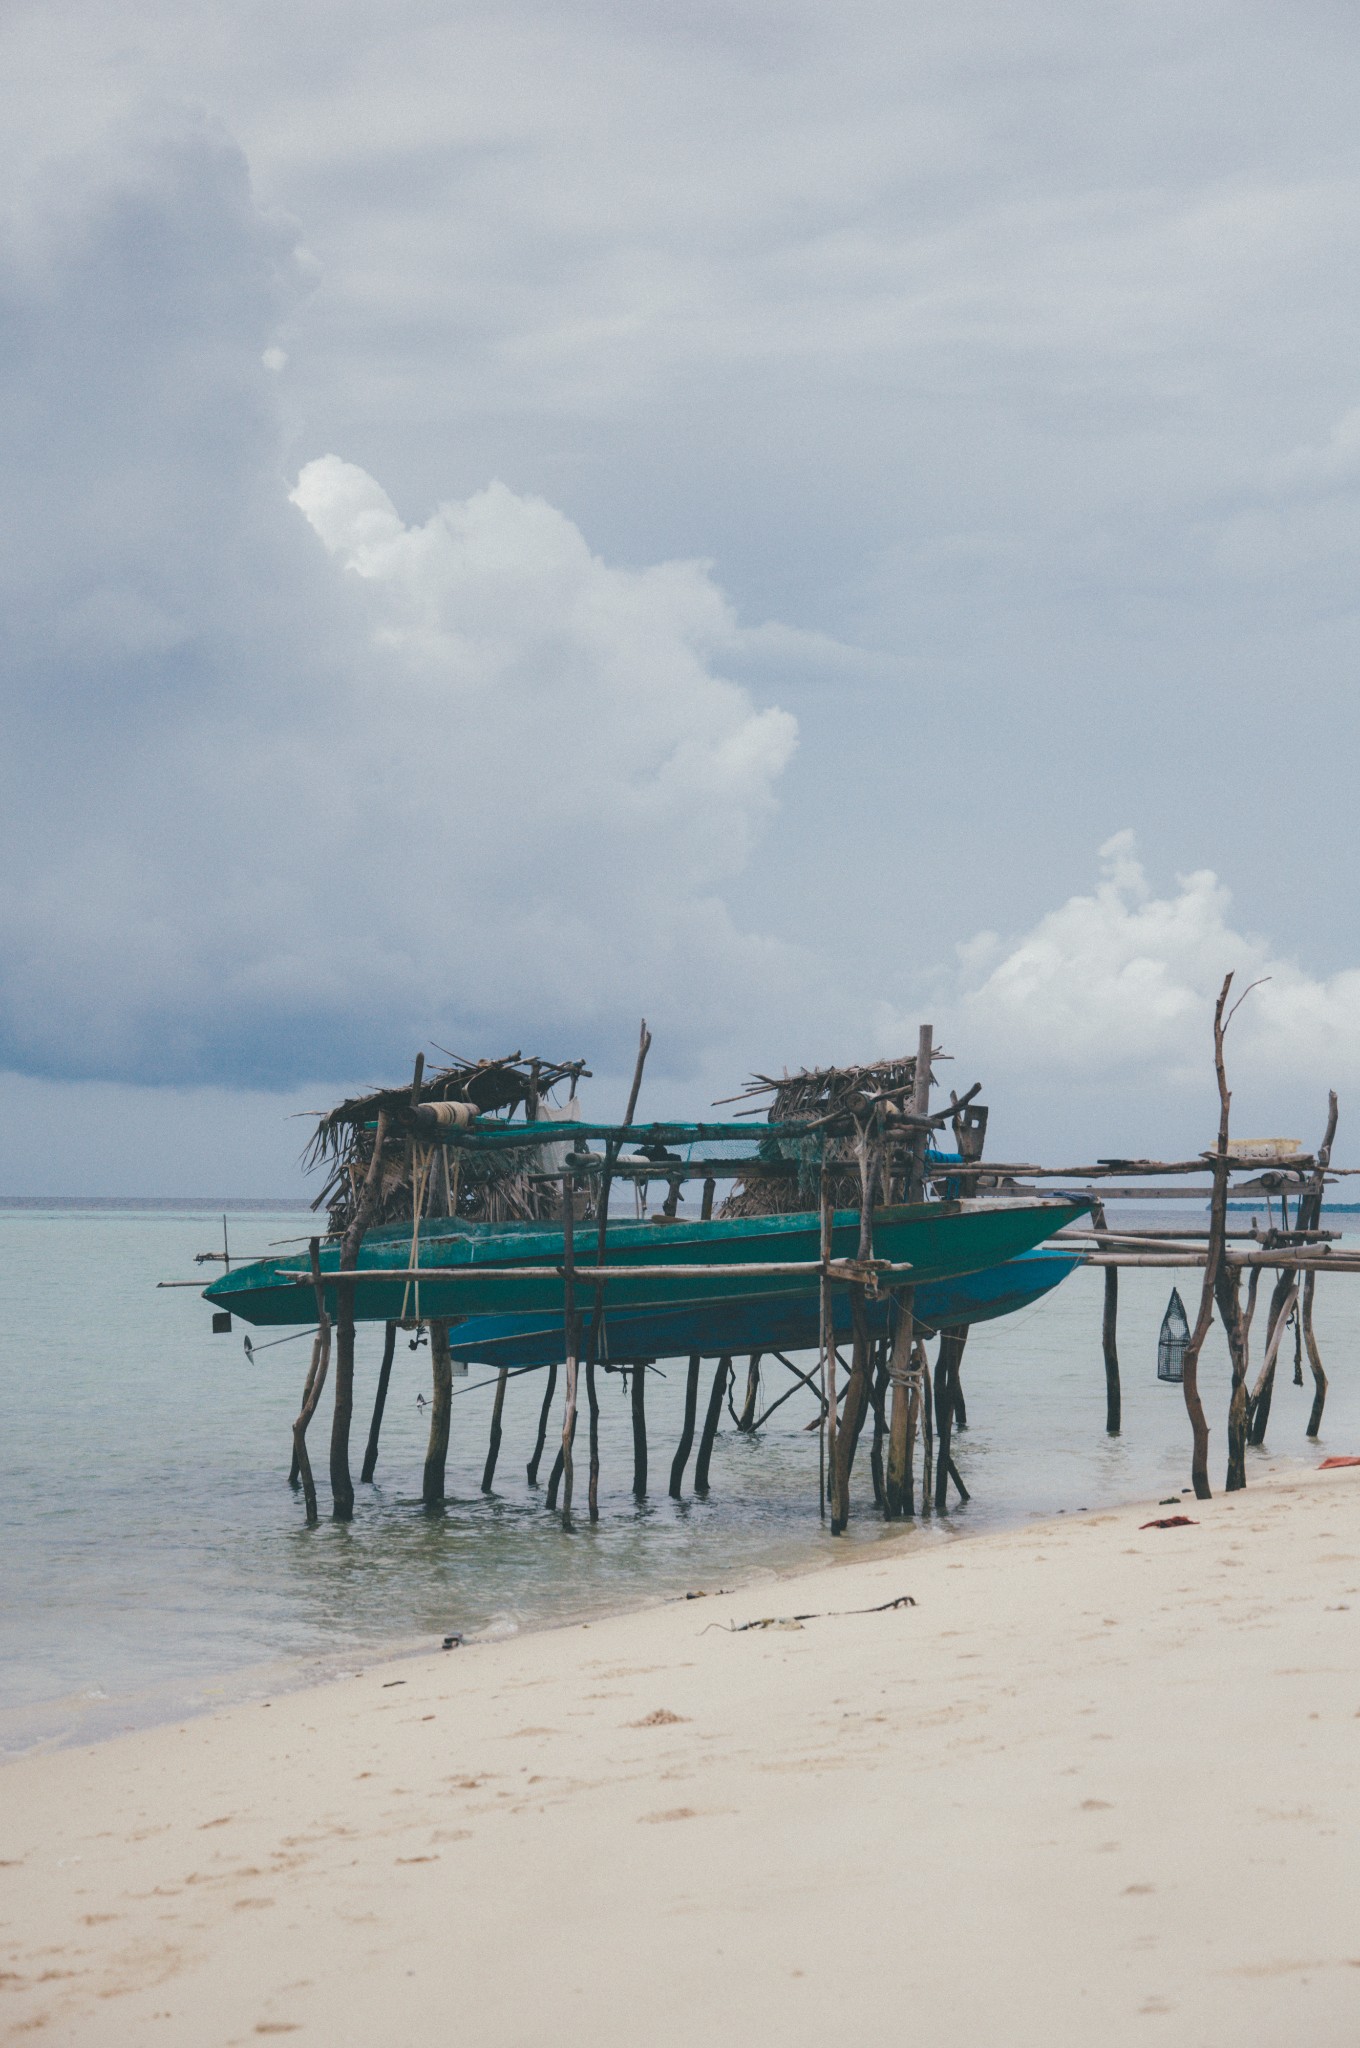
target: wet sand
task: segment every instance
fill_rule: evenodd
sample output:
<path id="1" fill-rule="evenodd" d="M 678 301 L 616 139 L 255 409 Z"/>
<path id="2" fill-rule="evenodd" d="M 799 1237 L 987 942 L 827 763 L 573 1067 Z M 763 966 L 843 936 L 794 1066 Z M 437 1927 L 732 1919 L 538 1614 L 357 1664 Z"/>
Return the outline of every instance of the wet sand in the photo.
<path id="1" fill-rule="evenodd" d="M 1014 2048 L 1177 2042 L 1180 2048 L 1349 2048 L 1360 2036 L 1360 1469 L 1269 1478 L 1238 1496 L 1114 1510 L 913 1549 L 887 1543 L 824 1570 L 602 1621 L 368 1669 L 358 1678 L 99 1744 L 18 1759 L 0 1774 L 0 2034 L 65 2043 L 230 2044 L 279 2034 L 339 2044 L 471 2038 L 480 2043 L 796 2042 L 893 2033 Z M 802 1615 L 802 1625 L 732 1630 L 730 1624 Z M 1181 1511 L 1193 1526 L 1139 1529 Z M 857 1614 L 908 1594 L 917 1604 Z"/>

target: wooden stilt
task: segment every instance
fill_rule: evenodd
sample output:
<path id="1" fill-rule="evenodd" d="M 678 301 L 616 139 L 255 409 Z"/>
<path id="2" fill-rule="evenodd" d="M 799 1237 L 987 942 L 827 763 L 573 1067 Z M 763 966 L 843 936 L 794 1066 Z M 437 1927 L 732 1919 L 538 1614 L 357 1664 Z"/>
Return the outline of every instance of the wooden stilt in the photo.
<path id="1" fill-rule="evenodd" d="M 372 1483 L 375 1473 L 381 1430 L 394 1355 L 397 1329 L 396 1321 L 389 1320 L 385 1327 L 384 1346 L 368 1439 L 361 1471 L 361 1483 Z"/>
<path id="2" fill-rule="evenodd" d="M 302 1483 L 308 1526 L 316 1526 L 318 1519 L 317 1497 L 306 1444 L 307 1429 L 319 1403 L 329 1365 L 331 1324 L 325 1305 L 319 1258 L 319 1238 L 310 1240 L 309 1255 L 317 1306 L 318 1324 L 303 1403 L 294 1425 L 293 1440 L 293 1459 Z"/>
<path id="3" fill-rule="evenodd" d="M 846 1391 L 844 1416 L 838 1429 L 837 1455 L 832 1465 L 831 1535 L 842 1535 L 848 1523 L 850 1477 L 855 1451 L 869 1401 L 872 1343 L 869 1335 L 865 1287 L 857 1281 L 849 1286 L 853 1338 L 850 1376 Z M 859 1131 L 860 1179 L 861 1184 L 858 1258 L 865 1260 L 872 1257 L 872 1219 L 879 1169 L 878 1154 L 871 1152 L 868 1128 L 863 1126 Z"/>
<path id="4" fill-rule="evenodd" d="M 828 1503 L 828 1483 L 835 1459 L 837 1412 L 836 1358 L 831 1290 L 828 1268 L 832 1250 L 833 1220 L 829 1174 L 824 1156 L 821 1168 L 819 1190 L 820 1246 L 819 1319 L 822 1370 L 823 1413 L 819 1439 L 819 1503 L 821 1514 L 826 1515 Z"/>
<path id="5" fill-rule="evenodd" d="M 555 1362 L 549 1367 L 545 1392 L 541 1406 L 537 1436 L 533 1452 L 526 1468 L 528 1484 L 537 1486 L 539 1469 L 545 1446 L 547 1428 L 556 1385 L 558 1368 Z"/>
<path id="6" fill-rule="evenodd" d="M 684 1411 L 681 1434 L 670 1470 L 669 1494 L 674 1500 L 682 1497 L 684 1474 L 694 1439 L 701 1360 L 700 1354 L 695 1353 L 688 1358 Z M 712 1178 L 704 1180 L 701 1213 L 702 1220 L 711 1219 L 716 1185 Z"/>
<path id="7" fill-rule="evenodd" d="M 387 1125 L 386 1111 L 379 1112 L 368 1166 L 352 1218 L 341 1241 L 337 1290 L 336 1362 L 330 1460 L 333 1519 L 344 1521 L 353 1518 L 354 1490 L 349 1463 L 349 1440 L 353 1407 L 353 1382 L 355 1335 L 353 1278 L 346 1278 L 356 1267 L 360 1248 L 377 1203 Z"/>
<path id="8" fill-rule="evenodd" d="M 952 1472 L 963 1499 L 968 1497 L 957 1478 L 951 1455 L 951 1443 L 955 1409 L 955 1389 L 958 1369 L 966 1339 L 966 1331 L 945 1331 L 941 1333 L 935 1380 L 935 1409 L 937 1452 L 935 1487 L 935 1509 L 942 1513 L 947 1507 L 947 1486 Z"/>
<path id="9" fill-rule="evenodd" d="M 1249 1442 L 1255 1447 L 1263 1446 L 1269 1419 L 1278 1354 L 1291 1299 L 1297 1295 L 1298 1276 L 1285 1269 L 1278 1275 L 1272 1293 L 1267 1316 L 1266 1350 L 1260 1374 L 1249 1398 L 1243 1397 L 1248 1413 Z"/>
<path id="10" fill-rule="evenodd" d="M 595 1347 L 592 1339 L 585 1370 L 589 1428 L 588 1518 L 592 1524 L 599 1520 L 599 1405 L 596 1375 Z"/>
<path id="11" fill-rule="evenodd" d="M 423 1473 L 422 1500 L 427 1508 L 439 1507 L 444 1503 L 446 1488 L 446 1466 L 450 1429 L 452 1388 L 452 1364 L 446 1319 L 432 1319 L 429 1324 L 432 1373 L 432 1402 L 429 1439 Z"/>
<path id="12" fill-rule="evenodd" d="M 1117 1341 L 1118 1293 L 1118 1268 L 1108 1266 L 1104 1272 L 1104 1299 L 1102 1323 L 1102 1343 L 1107 1399 L 1106 1430 L 1111 1435 L 1120 1434 L 1122 1416 L 1122 1401 Z M 1103 1204 L 1098 1200 L 1092 1202 L 1092 1225 L 1098 1233 L 1106 1230 L 1106 1219 Z"/>
<path id="13" fill-rule="evenodd" d="M 831 1534 L 843 1534 L 849 1519 L 849 1488 L 855 1453 L 869 1403 L 872 1345 L 868 1330 L 864 1287 L 852 1283 L 850 1297 L 853 1336 L 850 1373 L 837 1434 L 837 1456 L 832 1469 Z"/>
<path id="14" fill-rule="evenodd" d="M 886 1430 L 886 1393 L 888 1381 L 888 1341 L 880 1338 L 875 1343 L 870 1395 L 874 1418 L 870 1457 L 874 1502 L 880 1508 L 885 1505 L 884 1446 Z"/>
<path id="15" fill-rule="evenodd" d="M 1228 1147 L 1230 1095 L 1227 1087 L 1224 1059 L 1225 1009 L 1233 978 L 1231 973 L 1226 976 L 1216 1003 L 1214 1022 L 1215 1067 L 1220 1103 L 1219 1133 L 1213 1159 L 1213 1185 L 1211 1194 L 1209 1235 L 1198 1314 L 1182 1363 L 1182 1389 L 1192 1433 L 1191 1479 L 1196 1498 L 1205 1499 L 1212 1497 L 1207 1470 L 1209 1431 L 1198 1386 L 1198 1361 L 1212 1321 L 1217 1277 L 1224 1251 L 1229 1177 Z"/>
<path id="16" fill-rule="evenodd" d="M 914 1288 L 899 1291 L 888 1362 L 889 1398 L 888 1458 L 884 1484 L 884 1509 L 888 1520 L 914 1514 L 910 1450 L 913 1374 L 913 1320 Z"/>
<path id="17" fill-rule="evenodd" d="M 679 1500 L 682 1496 L 684 1473 L 694 1438 L 701 1359 L 699 1354 L 691 1354 L 688 1360 L 683 1423 L 680 1437 L 671 1467 L 669 1489 L 670 1498 Z"/>
<path id="18" fill-rule="evenodd" d="M 645 1498 L 647 1487 L 648 1455 L 645 1409 L 645 1399 L 647 1368 L 646 1362 L 639 1360 L 633 1362 L 630 1387 L 634 1459 L 633 1492 L 636 1499 Z"/>
<path id="19" fill-rule="evenodd" d="M 575 1206 L 575 1184 L 573 1175 L 563 1175 L 563 1264 L 564 1328 L 566 1355 L 565 1370 L 566 1381 L 561 1449 L 562 1465 L 562 1510 L 564 1526 L 570 1525 L 574 1473 L 572 1452 L 577 1415 L 579 1326 L 576 1314 L 574 1236 Z"/>
<path id="20" fill-rule="evenodd" d="M 1328 1384 L 1315 1337 L 1313 1319 L 1315 1273 L 1305 1274 L 1298 1315 L 1300 1331 L 1306 1348 L 1314 1381 L 1314 1397 L 1306 1432 L 1309 1439 L 1318 1437 L 1324 1409 Z M 1317 1230 L 1320 1225 L 1326 1171 L 1329 1167 L 1338 1119 L 1338 1101 L 1335 1091 L 1329 1091 L 1329 1106 L 1323 1141 L 1316 1156 L 1316 1166 L 1308 1189 L 1299 1206 L 1298 1223 L 1301 1229 Z"/>
<path id="21" fill-rule="evenodd" d="M 498 1373 L 490 1426 L 488 1452 L 481 1483 L 481 1491 L 488 1494 L 492 1491 L 502 1434 L 502 1415 L 509 1368 L 503 1366 Z"/>
<path id="22" fill-rule="evenodd" d="M 1304 1277 L 1300 1316 L 1300 1320 L 1314 1382 L 1314 1398 L 1306 1431 L 1307 1438 L 1314 1439 L 1318 1436 L 1325 1405 L 1328 1383 L 1315 1337 L 1313 1323 L 1313 1299 L 1316 1274 L 1310 1271 Z"/>
<path id="23" fill-rule="evenodd" d="M 737 1429 L 742 1433 L 750 1433 L 753 1428 L 758 1408 L 760 1389 L 760 1366 L 761 1352 L 752 1352 L 749 1357 L 746 1389 L 741 1412 L 736 1424 Z"/>
<path id="24" fill-rule="evenodd" d="M 894 1519 L 913 1510 L 904 1501 L 913 1486 L 907 1475 L 908 1416 L 911 1397 L 909 1383 L 915 1290 L 907 1287 L 899 1292 L 898 1317 L 889 1369 L 891 1392 L 888 1458 L 884 1489 L 884 1507 L 887 1518 Z M 933 1026 L 920 1026 L 912 1100 L 912 1114 L 922 1117 L 928 1113 L 933 1043 Z M 909 1203 L 922 1199 L 925 1137 L 924 1131 L 913 1142 L 906 1197 Z"/>
<path id="25" fill-rule="evenodd" d="M 723 1400 L 731 1372 L 732 1363 L 730 1355 L 723 1355 L 719 1360 L 714 1375 L 695 1466 L 694 1487 L 696 1494 L 706 1495 L 709 1489 L 709 1471 L 712 1452 L 721 1416 Z"/>
<path id="26" fill-rule="evenodd" d="M 1221 1263 L 1216 1280 L 1215 1296 L 1229 1349 L 1232 1377 L 1227 1430 L 1227 1467 L 1225 1477 L 1225 1491 L 1238 1490 L 1246 1485 L 1245 1451 L 1247 1438 L 1248 1408 L 1246 1387 L 1247 1369 L 1246 1339 L 1243 1328 L 1240 1295 L 1241 1271 Z"/>
<path id="27" fill-rule="evenodd" d="M 301 1460 L 297 1439 L 297 1422 L 304 1412 L 311 1414 L 311 1400 L 321 1355 L 319 1327 L 313 1339 L 298 1418 L 294 1423 L 291 1444 L 291 1459 L 288 1480 L 289 1485 L 296 1490 L 300 1482 Z"/>
<path id="28" fill-rule="evenodd" d="M 907 1519 L 915 1516 L 914 1475 L 915 1444 L 922 1425 L 922 1398 L 924 1363 L 924 1347 L 920 1338 L 908 1339 L 908 1396 L 905 1458 L 901 1512 Z M 923 1481 L 923 1512 L 929 1504 L 925 1497 L 929 1490 L 929 1461 L 927 1456 Z"/>

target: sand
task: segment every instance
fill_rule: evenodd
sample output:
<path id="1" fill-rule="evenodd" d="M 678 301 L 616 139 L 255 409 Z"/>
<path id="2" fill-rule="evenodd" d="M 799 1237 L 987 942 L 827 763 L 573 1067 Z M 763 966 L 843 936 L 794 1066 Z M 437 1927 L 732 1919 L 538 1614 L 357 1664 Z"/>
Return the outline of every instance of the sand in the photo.
<path id="1" fill-rule="evenodd" d="M 372 1668 L 347 1681 L 100 1744 L 23 1758 L 0 1771 L 0 2035 L 65 2043 L 230 2044 L 284 2034 L 336 2043 L 817 2043 L 838 2035 L 1000 2044 L 1352 2048 L 1360 2032 L 1360 1470 L 1279 1478 L 1184 1510 L 1194 1526 L 1140 1530 L 1159 1506 L 1069 1517 L 1002 1535 L 884 1544 L 849 1564 L 614 1619 Z M 800 1626 L 729 1631 L 734 1621 L 816 1614 Z M 852 1615 L 908 1593 L 916 1605 Z"/>

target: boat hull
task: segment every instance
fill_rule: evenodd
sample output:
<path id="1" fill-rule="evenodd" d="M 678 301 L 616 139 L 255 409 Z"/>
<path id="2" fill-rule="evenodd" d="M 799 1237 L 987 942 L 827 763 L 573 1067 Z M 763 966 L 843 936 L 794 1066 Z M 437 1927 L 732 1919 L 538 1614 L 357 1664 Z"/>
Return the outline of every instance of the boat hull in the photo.
<path id="1" fill-rule="evenodd" d="M 706 1303 L 680 1309 L 606 1310 L 597 1355 L 603 1362 L 811 1350 L 820 1344 L 818 1291 L 814 1289 L 792 1297 Z M 917 1287 L 914 1318 L 931 1332 L 997 1319 L 1031 1305 L 1061 1283 L 1080 1261 L 1077 1255 L 1042 1250 L 1028 1252 L 999 1266 Z M 450 1351 L 456 1360 L 485 1367 L 528 1371 L 563 1359 L 563 1320 L 557 1315 L 476 1317 L 450 1330 Z M 831 1301 L 836 1339 L 851 1335 L 849 1293 L 837 1288 Z M 865 1302 L 870 1335 L 884 1335 L 888 1326 L 889 1300 L 871 1297 Z M 592 1310 L 582 1313 L 581 1352 L 590 1344 Z"/>
<path id="2" fill-rule="evenodd" d="M 355 1321 L 463 1319 L 484 1314 L 561 1314 L 563 1241 L 560 1228 L 444 1225 L 427 1225 L 418 1248 L 417 1268 L 437 1269 L 438 1276 L 410 1281 L 411 1237 L 406 1228 L 372 1233 L 361 1248 L 353 1288 Z M 606 1310 L 694 1307 L 702 1303 L 794 1298 L 809 1291 L 810 1271 L 820 1256 L 820 1226 L 816 1213 L 669 1223 L 610 1221 L 607 1262 L 615 1277 L 602 1284 Z M 873 1255 L 912 1269 L 892 1282 L 926 1284 L 1004 1264 L 1086 1212 L 1085 1202 L 1027 1198 L 1015 1201 L 932 1203 L 880 1209 L 874 1213 Z M 304 1258 L 252 1262 L 223 1275 L 204 1291 L 208 1302 L 259 1326 L 305 1324 L 315 1319 L 315 1297 Z M 852 1259 L 859 1249 L 859 1213 L 840 1210 L 833 1219 L 832 1255 Z M 576 1239 L 578 1289 L 583 1308 L 594 1298 L 588 1275 L 596 1234 L 583 1226 Z M 326 1310 L 336 1316 L 338 1247 L 330 1240 L 321 1254 Z M 781 1264 L 804 1268 L 781 1274 L 750 1269 Z"/>

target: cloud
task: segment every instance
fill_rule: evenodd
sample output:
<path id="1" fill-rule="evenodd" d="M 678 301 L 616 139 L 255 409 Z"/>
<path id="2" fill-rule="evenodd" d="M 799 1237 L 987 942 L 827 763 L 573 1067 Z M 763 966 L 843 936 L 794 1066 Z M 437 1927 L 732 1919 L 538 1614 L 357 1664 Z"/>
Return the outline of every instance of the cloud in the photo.
<path id="1" fill-rule="evenodd" d="M 289 489 L 274 337 L 284 311 L 310 287 L 294 227 L 258 207 L 240 153 L 210 126 L 173 121 L 50 177 L 7 225 L 3 307 L 10 338 L 2 389 L 6 745 L 0 893 L 0 1066 L 39 1076 L 274 1086 L 391 1068 L 433 1033 L 480 1050 L 510 1039 L 609 1057 L 618 1017 L 664 1013 L 670 1059 L 691 1063 L 753 1010 L 785 1000 L 803 972 L 798 952 L 738 928 L 723 897 L 770 817 L 796 723 L 722 672 L 743 655 L 744 629 L 704 563 L 611 567 L 553 505 L 495 482 L 408 524 L 372 475 L 333 454 L 305 462 Z"/>
<path id="2" fill-rule="evenodd" d="M 1042 1128 L 1049 1116 L 1097 1150 L 1118 1151 L 1117 1135 L 1132 1128 L 1144 1144 L 1160 1129 L 1193 1151 L 1212 1135 L 1186 1120 L 1212 1093 L 1212 1013 L 1223 976 L 1234 973 L 1233 996 L 1246 996 L 1227 1040 L 1230 1082 L 1249 1115 L 1292 1118 L 1304 1130 L 1319 1121 L 1327 1087 L 1353 1091 L 1360 1087 L 1360 969 L 1318 976 L 1233 920 L 1231 893 L 1209 869 L 1182 875 L 1168 894 L 1156 894 L 1139 857 L 1134 832 L 1124 829 L 1100 847 L 1101 876 L 1093 892 L 1074 895 L 1017 936 L 983 932 L 959 948 L 957 966 L 935 984 L 938 1037 L 1000 1097 L 1026 1095 L 1032 1142 L 1051 1155 L 1054 1132 Z M 882 1042 L 903 1042 L 910 1019 L 889 1011 L 881 1022 Z"/>

